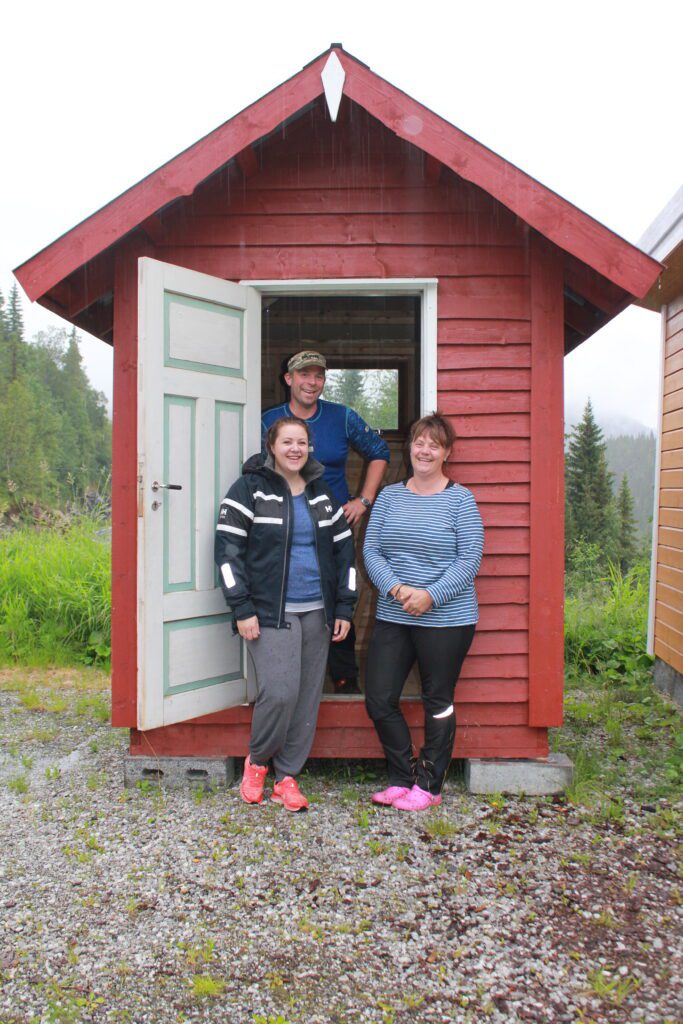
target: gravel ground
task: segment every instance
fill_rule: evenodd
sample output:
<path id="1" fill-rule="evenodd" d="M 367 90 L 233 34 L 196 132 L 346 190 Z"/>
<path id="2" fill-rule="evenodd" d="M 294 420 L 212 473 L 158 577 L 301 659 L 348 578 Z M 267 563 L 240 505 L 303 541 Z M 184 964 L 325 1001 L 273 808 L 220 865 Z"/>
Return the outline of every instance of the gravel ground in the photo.
<path id="1" fill-rule="evenodd" d="M 121 786 L 125 736 L 70 705 L 54 711 L 26 707 L 13 692 L 0 692 L 0 1024 L 83 1022 L 223 1022 L 241 1024 L 400 1024 L 404 1022 L 678 1022 L 682 1020 L 681 866 L 675 839 L 676 809 L 665 802 L 590 810 L 556 800 L 469 797 L 454 779 L 440 809 L 419 816 L 372 807 L 370 766 L 314 766 L 301 785 L 312 799 L 309 814 L 291 815 L 269 801 L 256 808 L 243 805 L 237 792 L 161 791 L 151 785 L 127 791 Z"/>

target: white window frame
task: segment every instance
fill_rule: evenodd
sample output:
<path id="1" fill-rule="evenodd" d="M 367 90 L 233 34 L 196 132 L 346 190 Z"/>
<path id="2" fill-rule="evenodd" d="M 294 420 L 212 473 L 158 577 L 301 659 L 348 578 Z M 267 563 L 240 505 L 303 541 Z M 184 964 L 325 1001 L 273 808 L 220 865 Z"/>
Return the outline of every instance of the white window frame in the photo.
<path id="1" fill-rule="evenodd" d="M 377 296 L 398 295 L 417 296 L 421 298 L 420 311 L 420 334 L 421 340 L 420 363 L 420 415 L 425 415 L 434 411 L 437 406 L 437 302 L 438 278 L 390 278 L 384 279 L 372 278 L 352 279 L 339 279 L 241 280 L 240 284 L 254 288 L 263 295 L 282 295 L 286 294 L 309 295 L 362 295 Z"/>

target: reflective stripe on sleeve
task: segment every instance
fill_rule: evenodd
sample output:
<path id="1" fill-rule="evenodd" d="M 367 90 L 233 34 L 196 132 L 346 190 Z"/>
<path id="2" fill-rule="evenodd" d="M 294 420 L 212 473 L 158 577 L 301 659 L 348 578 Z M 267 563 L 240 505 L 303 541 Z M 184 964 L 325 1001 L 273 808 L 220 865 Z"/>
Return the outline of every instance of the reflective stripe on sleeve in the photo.
<path id="1" fill-rule="evenodd" d="M 333 538 L 333 542 L 339 541 L 351 535 L 351 530 L 347 529 L 341 533 L 334 536 Z"/>
<path id="2" fill-rule="evenodd" d="M 247 531 L 243 529 L 219 523 L 216 527 L 217 531 L 227 532 L 235 534 L 239 536 L 247 537 Z"/>
<path id="3" fill-rule="evenodd" d="M 229 563 L 223 563 L 221 566 L 221 573 L 226 589 L 232 589 L 235 585 L 235 580 Z"/>
<path id="4" fill-rule="evenodd" d="M 253 520 L 254 518 L 254 513 L 246 507 L 238 502 L 230 498 L 226 498 L 221 504 L 225 506 L 230 506 L 236 509 L 243 514 L 249 518 Z"/>

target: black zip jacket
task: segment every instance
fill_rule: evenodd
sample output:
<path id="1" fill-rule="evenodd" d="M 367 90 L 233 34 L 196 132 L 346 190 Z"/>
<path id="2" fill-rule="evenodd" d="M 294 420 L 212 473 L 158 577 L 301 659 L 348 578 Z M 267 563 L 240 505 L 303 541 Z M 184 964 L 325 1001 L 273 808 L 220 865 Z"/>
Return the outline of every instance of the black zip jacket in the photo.
<path id="1" fill-rule="evenodd" d="M 293 500 L 287 481 L 273 469 L 272 457 L 257 453 L 244 464 L 242 476 L 231 486 L 221 504 L 215 539 L 215 561 L 219 569 L 223 593 L 236 621 L 256 615 L 262 627 L 289 628 L 285 620 L 287 581 L 293 526 Z M 340 505 L 331 495 L 322 477 L 323 466 L 310 457 L 302 470 L 309 512 L 315 528 L 316 551 L 327 623 L 332 629 L 335 618 L 351 621 L 356 598 L 355 551 L 353 537 Z"/>

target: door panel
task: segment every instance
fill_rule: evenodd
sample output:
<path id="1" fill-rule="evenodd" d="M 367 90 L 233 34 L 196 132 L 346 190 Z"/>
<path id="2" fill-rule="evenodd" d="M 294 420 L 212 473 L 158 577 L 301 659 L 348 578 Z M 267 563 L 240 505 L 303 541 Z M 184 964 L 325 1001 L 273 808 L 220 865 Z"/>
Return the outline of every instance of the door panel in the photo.
<path id="1" fill-rule="evenodd" d="M 138 729 L 149 729 L 208 714 L 248 700 L 246 656 L 243 641 L 234 636 L 213 561 L 213 541 L 219 503 L 228 487 L 238 476 L 244 459 L 260 447 L 260 299 L 255 290 L 152 260 L 141 258 L 139 301 L 139 396 L 138 640 Z"/>

